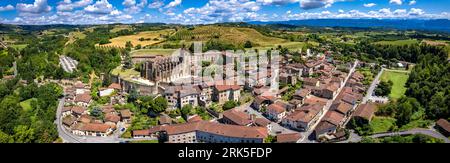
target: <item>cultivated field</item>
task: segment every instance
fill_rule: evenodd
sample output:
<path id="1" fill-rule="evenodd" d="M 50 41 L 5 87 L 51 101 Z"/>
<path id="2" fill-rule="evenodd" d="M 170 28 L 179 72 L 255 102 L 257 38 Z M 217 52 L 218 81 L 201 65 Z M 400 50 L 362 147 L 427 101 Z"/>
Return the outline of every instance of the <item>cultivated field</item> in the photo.
<path id="1" fill-rule="evenodd" d="M 117 25 L 110 31 L 114 33 L 121 31 L 122 30 L 129 29 L 127 30 L 132 30 L 132 27 L 129 25 Z"/>
<path id="2" fill-rule="evenodd" d="M 247 41 L 252 41 L 254 47 L 265 47 L 288 42 L 288 41 L 283 39 L 265 36 L 260 33 L 254 29 L 248 28 L 227 27 L 219 26 L 203 26 L 199 27 L 196 27 L 192 29 L 184 29 L 179 31 L 171 37 L 171 40 L 184 40 L 187 42 L 197 41 L 201 41 L 205 42 L 211 39 L 218 39 L 224 42 L 233 44 L 242 45 Z"/>
<path id="3" fill-rule="evenodd" d="M 391 80 L 393 83 L 391 94 L 389 96 L 394 99 L 397 99 L 404 95 L 405 91 L 406 93 L 406 89 L 405 85 L 409 77 L 409 74 L 405 72 L 391 71 L 385 70 L 387 71 L 384 71 L 381 77 L 382 82 L 383 81 L 387 81 Z"/>
<path id="4" fill-rule="evenodd" d="M 116 38 L 110 39 L 111 43 L 99 46 L 107 46 L 120 47 L 124 48 L 126 43 L 126 42 L 131 41 L 132 45 L 134 46 L 139 45 L 144 46 L 156 44 L 161 42 L 165 40 L 164 35 L 170 35 L 175 31 L 173 30 L 161 30 L 157 31 L 151 31 L 141 32 L 135 35 L 121 36 Z M 142 41 L 141 41 L 140 38 L 142 38 L 147 39 Z"/>

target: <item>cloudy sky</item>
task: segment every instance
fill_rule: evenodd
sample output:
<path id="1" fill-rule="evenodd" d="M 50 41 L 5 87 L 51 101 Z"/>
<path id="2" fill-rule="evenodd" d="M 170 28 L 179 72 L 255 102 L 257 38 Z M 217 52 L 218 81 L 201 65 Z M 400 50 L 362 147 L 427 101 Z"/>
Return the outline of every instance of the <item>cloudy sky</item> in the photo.
<path id="1" fill-rule="evenodd" d="M 168 23 L 191 24 L 226 22 L 257 21 L 273 21 L 307 19 L 340 18 L 353 18 L 412 19 L 416 18 L 425 19 L 450 19 L 450 0 L 0 0 L 0 23 L 19 24 L 94 24 L 117 23 L 146 23 L 159 22 Z"/>

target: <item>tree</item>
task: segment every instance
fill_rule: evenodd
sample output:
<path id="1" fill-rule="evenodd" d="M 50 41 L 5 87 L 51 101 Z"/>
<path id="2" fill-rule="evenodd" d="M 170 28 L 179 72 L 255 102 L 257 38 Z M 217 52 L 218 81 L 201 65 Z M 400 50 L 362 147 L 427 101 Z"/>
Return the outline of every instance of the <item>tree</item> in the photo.
<path id="1" fill-rule="evenodd" d="M 94 117 L 100 118 L 103 117 L 103 112 L 102 111 L 99 107 L 95 107 L 90 111 L 90 115 Z"/>
<path id="2" fill-rule="evenodd" d="M 277 140 L 276 136 L 268 135 L 269 136 L 264 139 L 264 143 L 275 143 Z"/>
<path id="3" fill-rule="evenodd" d="M 224 103 L 223 108 L 224 111 L 229 110 L 235 107 L 237 106 L 235 105 L 237 105 L 235 101 L 228 101 Z"/>
<path id="4" fill-rule="evenodd" d="M 12 143 L 14 142 L 13 138 L 9 135 L 1 131 L 0 132 L 0 143 Z"/>
<path id="5" fill-rule="evenodd" d="M 253 46 L 252 42 L 248 41 L 247 40 L 244 44 L 244 48 L 252 48 Z"/>
<path id="6" fill-rule="evenodd" d="M 192 110 L 193 109 L 192 105 L 188 104 L 188 105 L 183 106 L 181 110 L 181 115 L 186 119 L 188 117 Z"/>
<path id="7" fill-rule="evenodd" d="M 167 109 L 168 105 L 168 104 L 167 100 L 163 97 L 160 96 L 158 97 L 154 100 L 154 104 L 152 108 L 152 111 L 156 113 L 160 113 L 165 111 Z"/>
<path id="8" fill-rule="evenodd" d="M 135 50 L 138 50 L 142 48 L 142 46 L 143 45 L 139 44 L 137 46 L 136 44 Z"/>
<path id="9" fill-rule="evenodd" d="M 127 51 L 131 51 L 132 47 L 133 49 L 133 43 L 132 45 L 131 41 L 127 41 L 125 45 L 125 47 Z"/>
<path id="10" fill-rule="evenodd" d="M 14 137 L 14 141 L 17 143 L 30 143 L 34 142 L 35 138 L 34 130 L 29 128 L 28 127 L 23 125 L 20 125 L 14 128 L 14 133 L 15 133 L 13 137 Z"/>
<path id="11" fill-rule="evenodd" d="M 393 87 L 393 83 L 390 79 L 389 81 L 385 82 L 387 81 L 381 81 L 375 90 L 375 94 L 378 96 L 387 96 L 391 93 L 392 85 Z"/>

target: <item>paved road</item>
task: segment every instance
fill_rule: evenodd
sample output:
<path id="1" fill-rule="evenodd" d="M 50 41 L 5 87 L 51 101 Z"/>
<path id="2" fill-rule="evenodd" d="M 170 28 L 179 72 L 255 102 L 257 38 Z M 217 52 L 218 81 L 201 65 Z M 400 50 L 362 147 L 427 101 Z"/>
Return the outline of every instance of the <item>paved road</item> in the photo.
<path id="1" fill-rule="evenodd" d="M 450 140 L 446 137 L 440 133 L 434 130 L 430 129 L 416 128 L 417 129 L 406 130 L 408 131 L 393 132 L 376 134 L 369 136 L 372 138 L 379 138 L 391 136 L 405 135 L 422 134 L 427 135 L 432 137 L 437 138 L 444 140 L 445 143 L 450 143 Z M 359 142 L 362 140 L 362 137 L 351 131 L 350 137 L 348 140 L 339 142 L 340 143 Z"/>
<path id="2" fill-rule="evenodd" d="M 432 137 L 441 139 L 445 141 L 445 143 L 450 143 L 450 140 L 446 137 L 444 136 L 440 133 L 436 131 L 430 129 L 426 129 L 416 128 L 418 129 L 413 129 L 405 131 L 395 132 L 387 133 L 377 134 L 370 136 L 373 138 L 378 138 L 390 136 L 403 135 L 421 134 L 427 135 Z"/>
<path id="3" fill-rule="evenodd" d="M 316 142 L 313 137 L 312 134 L 315 128 L 320 122 L 329 110 L 330 108 L 337 96 L 334 96 L 332 100 L 328 100 L 327 104 L 324 107 L 324 111 L 321 116 L 314 125 L 312 125 L 308 131 L 302 133 L 303 138 L 297 142 L 302 143 L 314 143 Z M 348 74 L 348 75 L 344 81 L 344 83 L 338 90 L 336 95 L 339 95 L 341 91 L 345 86 L 351 76 L 355 71 L 357 64 L 358 66 L 359 61 L 357 60 L 356 60 L 353 66 L 350 70 Z"/>
<path id="4" fill-rule="evenodd" d="M 372 96 L 375 89 L 379 83 L 380 78 L 382 74 L 385 70 L 385 68 L 382 68 L 375 78 L 372 82 L 368 90 L 366 95 L 363 99 L 362 103 L 364 104 L 368 102 L 369 98 L 370 100 Z"/>

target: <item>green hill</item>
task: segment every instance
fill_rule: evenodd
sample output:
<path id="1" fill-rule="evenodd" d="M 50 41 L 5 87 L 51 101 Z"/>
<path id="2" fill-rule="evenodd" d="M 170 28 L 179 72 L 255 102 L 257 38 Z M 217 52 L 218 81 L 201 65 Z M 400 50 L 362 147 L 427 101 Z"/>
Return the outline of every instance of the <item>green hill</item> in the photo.
<path id="1" fill-rule="evenodd" d="M 269 46 L 273 46 L 276 44 L 281 44 L 289 42 L 283 39 L 265 36 L 259 32 L 254 29 L 250 28 L 236 27 L 228 27 L 213 25 L 209 25 L 207 26 L 203 26 L 191 28 L 185 28 L 180 30 L 173 35 L 168 39 L 171 41 L 184 41 L 185 43 L 189 43 L 195 41 L 200 41 L 205 42 L 211 39 L 217 39 L 223 42 L 239 46 L 243 46 L 246 41 L 251 41 L 254 46 L 265 47 Z"/>

